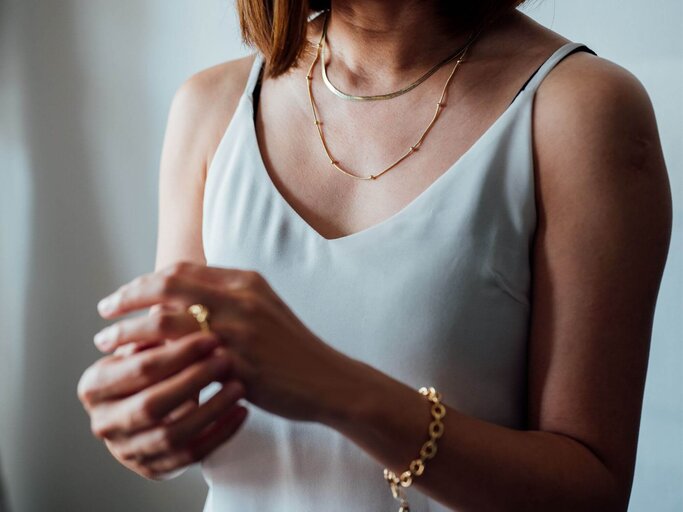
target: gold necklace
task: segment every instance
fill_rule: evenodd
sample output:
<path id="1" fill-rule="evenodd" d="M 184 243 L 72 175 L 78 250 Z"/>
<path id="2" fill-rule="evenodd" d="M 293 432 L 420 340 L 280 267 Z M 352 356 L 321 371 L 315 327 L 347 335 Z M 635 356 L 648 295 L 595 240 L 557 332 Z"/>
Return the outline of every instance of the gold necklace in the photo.
<path id="1" fill-rule="evenodd" d="M 331 165 L 337 170 L 350 177 L 363 180 L 374 180 L 386 172 L 392 169 L 408 157 L 416 152 L 422 144 L 427 134 L 434 124 L 444 106 L 444 99 L 449 84 L 456 71 L 466 55 L 472 41 L 465 47 L 461 55 L 457 60 L 443 88 L 432 119 L 415 144 L 411 146 L 403 155 L 386 168 L 379 172 L 368 176 L 357 176 L 351 173 L 340 166 L 339 161 L 332 156 L 326 142 L 316 104 L 313 96 L 312 89 L 313 70 L 320 57 L 323 39 L 321 34 L 321 39 L 317 45 L 315 57 L 309 68 L 306 76 L 308 93 L 314 120 L 319 136 L 321 143 Z"/>
<path id="2" fill-rule="evenodd" d="M 327 68 L 325 56 L 325 50 L 327 46 L 327 29 L 328 15 L 326 13 L 322 31 L 321 41 L 322 45 L 321 72 L 323 82 L 330 91 L 339 97 L 346 100 L 364 101 L 387 100 L 399 96 L 408 92 L 415 88 L 426 80 L 442 67 L 459 57 L 463 55 L 469 45 L 471 44 L 478 34 L 474 30 L 464 45 L 440 62 L 435 65 L 415 81 L 402 89 L 389 93 L 373 95 L 354 95 L 346 93 L 337 88 L 330 80 L 327 73 Z"/>

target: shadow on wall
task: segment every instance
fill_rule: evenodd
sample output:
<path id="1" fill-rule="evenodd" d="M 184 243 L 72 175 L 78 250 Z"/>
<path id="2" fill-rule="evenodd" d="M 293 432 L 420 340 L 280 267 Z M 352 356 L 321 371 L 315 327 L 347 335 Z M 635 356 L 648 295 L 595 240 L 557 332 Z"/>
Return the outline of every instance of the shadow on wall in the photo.
<path id="1" fill-rule="evenodd" d="M 12 461 L 13 501 L 18 510 L 87 510 L 84 487 L 92 492 L 104 487 L 100 468 L 104 465 L 94 444 L 84 442 L 88 434 L 87 425 L 75 396 L 78 372 L 93 356 L 82 349 L 87 340 L 86 334 L 93 330 L 92 299 L 87 293 L 110 266 L 104 241 L 100 237 L 103 221 L 93 200 L 92 168 L 96 163 L 85 144 L 81 102 L 85 94 L 72 23 L 72 3 L 62 2 L 26 2 L 16 7 L 21 29 L 17 48 L 22 53 L 25 136 L 30 168 L 32 207 L 29 256 L 29 279 L 23 318 L 26 337 L 23 341 L 24 363 L 18 388 L 21 402 L 31 405 L 14 412 L 20 426 L 16 443 L 22 460 Z"/>
<path id="2" fill-rule="evenodd" d="M 144 80 L 145 53 L 131 50 L 145 44 L 147 6 L 132 2 L 121 4 L 87 0 L 65 0 L 46 2 L 3 0 L 9 10 L 15 30 L 14 51 L 20 55 L 22 111 L 32 203 L 30 219 L 18 219 L 30 235 L 28 288 L 20 319 L 26 339 L 15 341 L 21 345 L 23 366 L 18 373 L 21 381 L 12 383 L 12 391 L 17 397 L 15 410 L 3 411 L 13 421 L 12 460 L 5 458 L 6 494 L 14 509 L 24 512 L 72 511 L 80 512 L 200 510 L 206 489 L 180 481 L 167 484 L 149 482 L 120 466 L 90 433 L 89 422 L 76 396 L 77 381 L 85 368 L 101 356 L 92 345 L 92 335 L 102 326 L 94 305 L 104 292 L 123 284 L 115 274 L 117 248 L 107 236 L 109 208 L 115 199 L 101 192 L 105 170 L 97 149 L 110 134 L 99 118 L 108 105 L 99 105 L 98 88 L 105 79 L 97 74 L 104 66 L 92 68 L 94 56 L 115 59 L 123 75 L 114 78 L 125 84 Z M 108 42 L 114 55 L 88 51 L 94 33 L 90 23 L 106 23 L 122 43 Z M 113 92 L 135 96 L 128 108 L 141 118 L 146 117 L 144 87 Z M 143 124 L 127 127 L 143 146 L 146 141 L 150 151 L 158 152 Z"/>
<path id="3" fill-rule="evenodd" d="M 9 511 L 5 494 L 3 476 L 4 474 L 2 470 L 2 465 L 0 462 L 0 512 L 9 512 Z M 0 8 L 0 12 L 2 11 Z"/>

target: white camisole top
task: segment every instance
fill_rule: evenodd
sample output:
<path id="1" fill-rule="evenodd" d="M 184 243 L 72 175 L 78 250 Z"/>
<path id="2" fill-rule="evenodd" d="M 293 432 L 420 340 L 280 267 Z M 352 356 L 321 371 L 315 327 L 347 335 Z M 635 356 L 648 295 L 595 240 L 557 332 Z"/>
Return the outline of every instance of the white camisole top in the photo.
<path id="1" fill-rule="evenodd" d="M 514 429 L 525 429 L 526 416 L 527 341 L 530 315 L 530 254 L 536 223 L 532 145 L 532 108 L 535 91 L 546 75 L 566 56 L 577 50 L 593 51 L 573 41 L 558 48 L 536 72 L 505 111 L 461 158 L 398 213 L 362 231 L 334 239 L 325 239 L 292 208 L 271 181 L 260 152 L 254 124 L 254 91 L 264 59 L 257 53 L 243 94 L 206 174 L 202 231 L 207 265 L 258 270 L 301 320 L 318 336 L 337 350 L 371 365 L 416 389 L 433 384 L 445 403 L 466 414 Z M 399 509 L 383 476 L 383 466 L 338 432 L 321 424 L 287 420 L 249 404 L 250 414 L 237 433 L 202 462 L 202 472 L 209 488 L 204 512 L 293 512 L 390 511 Z M 449 510 L 412 487 L 406 489 L 412 511 L 421 512 Z M 201 402 L 215 392 L 215 384 L 202 392 Z"/>

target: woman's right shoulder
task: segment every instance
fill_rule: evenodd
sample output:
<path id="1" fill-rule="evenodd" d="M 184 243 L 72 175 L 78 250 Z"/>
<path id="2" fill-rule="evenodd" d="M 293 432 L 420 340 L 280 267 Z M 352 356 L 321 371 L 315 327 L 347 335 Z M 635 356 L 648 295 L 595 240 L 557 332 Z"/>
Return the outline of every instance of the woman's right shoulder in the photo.
<path id="1" fill-rule="evenodd" d="M 193 153 L 204 160 L 206 170 L 243 94 L 256 54 L 251 54 L 244 57 L 224 62 L 199 71 L 188 77 L 177 89 L 172 100 L 168 120 L 168 129 L 177 134 L 176 141 L 184 147 L 184 151 Z"/>
<path id="2" fill-rule="evenodd" d="M 178 88 L 174 97 L 174 103 L 178 102 L 189 108 L 212 109 L 219 105 L 227 103 L 236 103 L 244 90 L 256 54 L 251 54 L 244 57 L 224 62 L 199 71 L 188 77 Z"/>

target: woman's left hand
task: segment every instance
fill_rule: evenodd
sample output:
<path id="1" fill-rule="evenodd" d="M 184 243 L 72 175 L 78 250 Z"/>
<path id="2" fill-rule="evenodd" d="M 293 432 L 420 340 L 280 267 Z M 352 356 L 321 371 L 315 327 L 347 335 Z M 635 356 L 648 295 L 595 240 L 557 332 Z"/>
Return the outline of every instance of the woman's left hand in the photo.
<path id="1" fill-rule="evenodd" d="M 120 320 L 96 334 L 94 343 L 105 353 L 129 343 L 147 345 L 180 338 L 199 329 L 198 322 L 185 310 L 190 304 L 200 303 L 208 307 L 210 329 L 220 337 L 234 360 L 235 375 L 245 384 L 247 400 L 268 411 L 290 419 L 308 421 L 322 421 L 334 414 L 335 408 L 350 399 L 345 387 L 350 380 L 357 380 L 365 365 L 333 349 L 310 331 L 278 296 L 263 277 L 256 271 L 214 267 L 188 262 L 180 262 L 162 270 L 137 277 L 101 301 L 97 306 L 102 317 L 111 319 L 139 309 L 156 306 L 153 314 Z"/>

